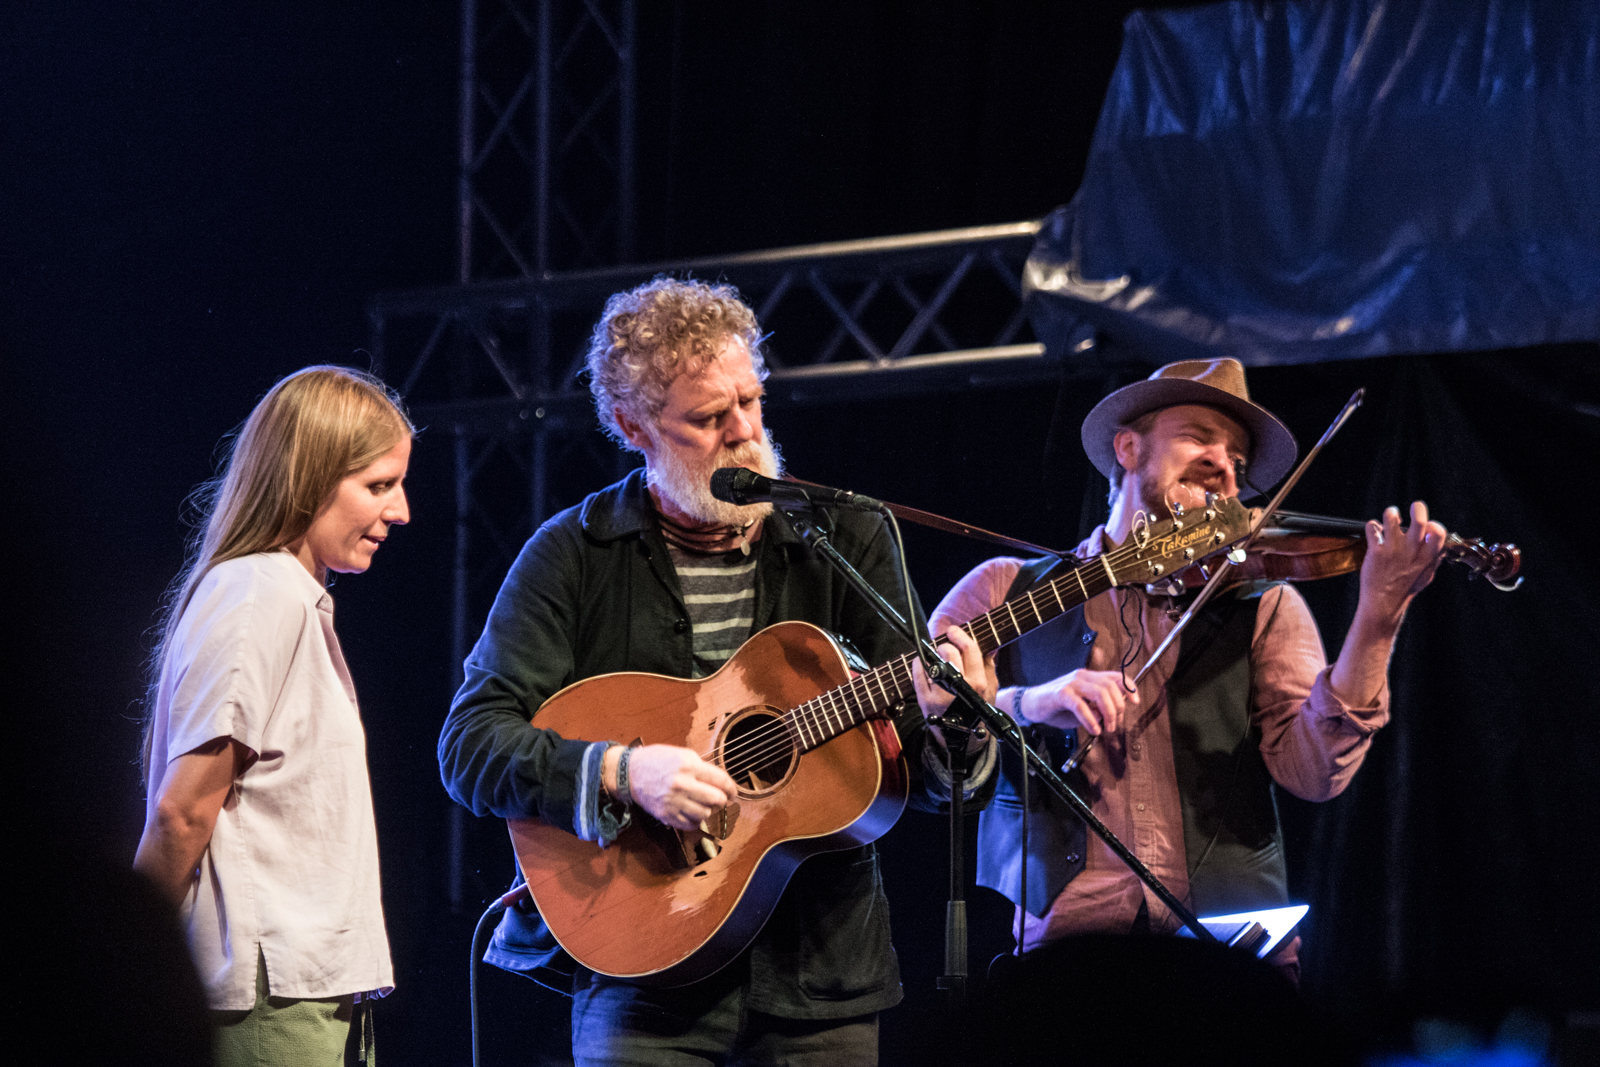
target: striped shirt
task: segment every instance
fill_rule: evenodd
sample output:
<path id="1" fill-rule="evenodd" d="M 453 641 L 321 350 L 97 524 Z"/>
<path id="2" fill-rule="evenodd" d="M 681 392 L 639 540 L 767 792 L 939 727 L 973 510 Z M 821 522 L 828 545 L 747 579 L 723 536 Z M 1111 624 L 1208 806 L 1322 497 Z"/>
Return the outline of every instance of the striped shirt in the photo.
<path id="1" fill-rule="evenodd" d="M 668 551 L 677 573 L 692 627 L 692 649 L 696 677 L 702 677 L 718 670 L 750 636 L 754 615 L 756 554 L 745 555 L 739 551 L 707 555 L 689 552 L 669 542 Z"/>

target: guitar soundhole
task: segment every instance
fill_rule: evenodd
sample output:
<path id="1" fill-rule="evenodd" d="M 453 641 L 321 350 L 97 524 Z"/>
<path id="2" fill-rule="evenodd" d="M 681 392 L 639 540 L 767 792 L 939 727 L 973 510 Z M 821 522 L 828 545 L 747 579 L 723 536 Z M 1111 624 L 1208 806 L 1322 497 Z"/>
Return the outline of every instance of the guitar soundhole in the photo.
<path id="1" fill-rule="evenodd" d="M 796 760 L 793 742 L 778 710 L 769 706 L 758 706 L 741 711 L 726 727 L 719 748 L 723 766 L 738 785 L 741 795 L 748 797 L 764 796 L 779 788 L 793 772 Z"/>

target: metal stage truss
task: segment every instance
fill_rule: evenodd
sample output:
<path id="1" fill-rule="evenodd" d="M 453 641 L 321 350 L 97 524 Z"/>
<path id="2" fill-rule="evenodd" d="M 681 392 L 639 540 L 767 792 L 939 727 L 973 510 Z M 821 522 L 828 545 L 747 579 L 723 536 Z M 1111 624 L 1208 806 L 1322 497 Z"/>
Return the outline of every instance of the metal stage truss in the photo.
<path id="1" fill-rule="evenodd" d="M 814 245 L 652 265 L 616 267 L 382 294 L 369 303 L 375 369 L 403 393 L 421 425 L 452 436 L 455 482 L 452 649 L 456 680 L 494 592 L 524 540 L 553 512 L 619 476 L 631 462 L 599 433 L 585 382 L 579 378 L 588 335 L 608 296 L 662 273 L 730 282 L 739 288 L 768 332 L 768 405 L 775 409 L 994 386 L 1056 382 L 1060 368 L 1033 339 L 1021 298 L 1020 273 L 1040 223 L 1026 222 Z M 448 894 L 457 908 L 504 889 L 485 882 L 469 886 L 473 830 L 463 809 L 452 805 Z"/>
<path id="2" fill-rule="evenodd" d="M 463 283 L 510 275 L 533 277 L 550 270 L 604 265 L 633 259 L 635 197 L 636 95 L 635 0 L 462 0 L 458 164 L 458 280 Z"/>

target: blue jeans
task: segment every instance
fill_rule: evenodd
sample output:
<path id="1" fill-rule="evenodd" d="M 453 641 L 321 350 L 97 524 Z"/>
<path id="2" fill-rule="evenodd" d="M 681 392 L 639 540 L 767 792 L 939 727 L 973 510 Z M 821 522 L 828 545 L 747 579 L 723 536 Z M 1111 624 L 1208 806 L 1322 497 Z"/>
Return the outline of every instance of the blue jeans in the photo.
<path id="1" fill-rule="evenodd" d="M 878 1061 L 878 1019 L 876 1013 L 843 1019 L 801 1020 L 781 1018 L 748 1009 L 746 984 L 737 965 L 703 982 L 674 989 L 650 989 L 581 971 L 576 982 L 572 1015 L 573 1056 L 577 1067 L 606 1064 L 645 1067 L 702 1067 L 732 1065 L 755 1067 L 875 1067 Z"/>

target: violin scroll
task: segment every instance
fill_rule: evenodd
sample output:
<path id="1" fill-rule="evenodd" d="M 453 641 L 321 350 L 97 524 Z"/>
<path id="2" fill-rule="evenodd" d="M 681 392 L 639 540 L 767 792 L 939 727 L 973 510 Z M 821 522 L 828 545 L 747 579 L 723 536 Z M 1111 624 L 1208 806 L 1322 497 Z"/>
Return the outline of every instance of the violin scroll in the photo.
<path id="1" fill-rule="evenodd" d="M 1444 557 L 1467 567 L 1470 572 L 1469 578 L 1482 577 L 1499 590 L 1507 592 L 1517 589 L 1524 580 L 1518 576 L 1521 564 L 1521 550 L 1514 544 L 1486 544 L 1480 539 L 1464 539 L 1451 535 L 1444 548 Z"/>

